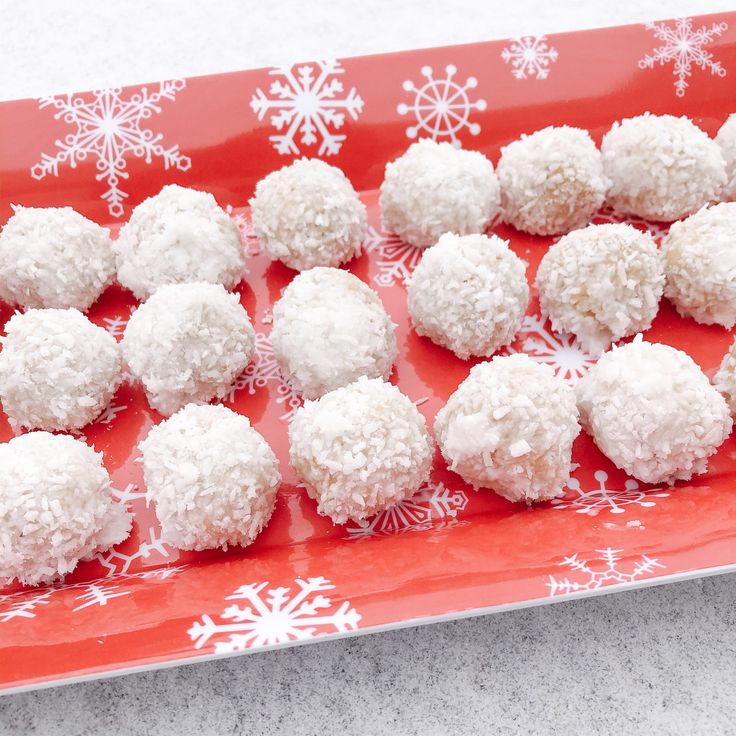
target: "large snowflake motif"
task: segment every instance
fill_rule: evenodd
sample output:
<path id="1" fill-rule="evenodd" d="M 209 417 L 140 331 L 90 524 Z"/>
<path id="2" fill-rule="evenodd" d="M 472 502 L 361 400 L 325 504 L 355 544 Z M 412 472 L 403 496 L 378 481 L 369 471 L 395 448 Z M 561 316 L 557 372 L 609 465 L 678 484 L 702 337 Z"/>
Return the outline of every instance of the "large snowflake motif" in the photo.
<path id="1" fill-rule="evenodd" d="M 361 617 L 347 600 L 338 607 L 322 592 L 334 589 L 334 584 L 322 577 L 302 579 L 296 579 L 293 587 L 278 587 L 269 589 L 267 582 L 243 585 L 225 600 L 246 601 L 245 607 L 234 604 L 225 608 L 218 623 L 206 614 L 187 631 L 198 650 L 214 639 L 214 649 L 216 653 L 240 651 L 250 648 L 262 647 L 334 633 L 356 630 Z"/>
<path id="2" fill-rule="evenodd" d="M 558 579 L 551 575 L 546 584 L 550 591 L 549 596 L 568 594 L 580 591 L 590 591 L 609 585 L 631 583 L 653 574 L 656 569 L 666 567 L 656 559 L 643 555 L 634 563 L 629 572 L 625 572 L 619 569 L 621 550 L 607 548 L 595 551 L 600 556 L 593 562 L 582 559 L 576 553 L 564 559 L 559 566 L 568 567 L 577 574 L 572 580 L 567 577 Z"/>
<path id="3" fill-rule="evenodd" d="M 171 556 L 172 548 L 162 541 L 160 528 L 150 527 L 144 538 L 136 549 L 126 553 L 113 549 L 98 554 L 94 557 L 106 571 L 106 576 L 112 576 L 128 573 L 132 565 L 139 560 L 149 560 L 152 555 L 157 555 L 162 562 Z"/>
<path id="4" fill-rule="evenodd" d="M 534 78 L 541 80 L 548 78 L 550 67 L 558 58 L 558 51 L 548 44 L 547 37 L 543 36 L 524 36 L 512 39 L 507 47 L 502 50 L 501 55 L 504 63 L 511 63 L 513 76 L 518 79 Z"/>
<path id="5" fill-rule="evenodd" d="M 599 210 L 591 219 L 591 224 L 615 224 L 624 223 L 629 224 L 638 229 L 651 235 L 654 240 L 658 243 L 667 235 L 669 227 L 663 223 L 655 223 L 634 215 L 623 215 L 616 212 L 611 208 L 607 206 Z"/>
<path id="6" fill-rule="evenodd" d="M 124 201 L 128 195 L 121 187 L 122 180 L 129 178 L 126 157 L 143 158 L 148 165 L 155 158 L 161 158 L 166 169 L 175 168 L 185 172 L 191 165 L 191 159 L 180 152 L 178 145 L 166 148 L 162 141 L 163 135 L 143 126 L 153 114 L 161 113 L 161 100 L 173 101 L 177 93 L 186 87 L 184 79 L 160 82 L 158 91 L 150 92 L 146 86 L 124 99 L 121 88 L 112 88 L 95 91 L 90 96 L 72 94 L 42 97 L 39 101 L 39 108 L 53 107 L 55 117 L 74 127 L 74 131 L 55 141 L 58 151 L 53 155 L 42 153 L 40 162 L 31 167 L 31 174 L 37 181 L 49 175 L 58 176 L 59 165 L 68 164 L 72 169 L 89 157 L 96 160 L 97 180 L 106 182 L 108 188 L 100 197 L 107 202 L 110 216 L 121 217 L 124 211 Z"/>
<path id="7" fill-rule="evenodd" d="M 344 125 L 346 114 L 355 121 L 362 111 L 364 103 L 354 87 L 344 94 L 344 87 L 340 79 L 335 78 L 345 72 L 339 62 L 332 60 L 325 60 L 314 63 L 293 66 L 277 66 L 268 73 L 281 78 L 271 82 L 268 95 L 258 88 L 249 103 L 260 121 L 270 112 L 270 123 L 278 131 L 285 131 L 269 138 L 278 153 L 284 155 L 301 153 L 299 145 L 310 146 L 319 143 L 318 156 L 337 154 L 347 136 L 334 133 Z M 295 141 L 299 135 L 299 144 Z"/>
<path id="8" fill-rule="evenodd" d="M 575 496 L 556 499 L 552 500 L 550 504 L 559 509 L 573 509 L 577 513 L 595 517 L 600 511 L 607 511 L 613 514 L 621 514 L 625 512 L 625 507 L 632 505 L 647 508 L 656 506 L 656 502 L 651 498 L 665 498 L 671 496 L 668 492 L 661 490 L 647 492 L 641 489 L 637 481 L 632 479 L 626 479 L 623 488 L 607 488 L 608 475 L 604 470 L 595 471 L 594 477 L 599 485 L 591 490 L 583 490 L 579 481 L 573 478 L 568 481 L 567 488 L 574 492 Z"/>
<path id="9" fill-rule="evenodd" d="M 374 276 L 374 280 L 380 287 L 389 287 L 396 283 L 404 283 L 411 274 L 421 259 L 423 250 L 406 243 L 394 234 L 380 232 L 370 225 L 364 240 L 364 246 L 367 252 L 372 252 L 378 255 L 377 265 L 379 273 Z"/>
<path id="10" fill-rule="evenodd" d="M 724 77 L 727 73 L 720 61 L 714 60 L 714 55 L 704 48 L 725 32 L 729 26 L 724 22 L 714 22 L 709 26 L 703 25 L 694 30 L 692 19 L 687 17 L 674 20 L 674 26 L 665 22 L 647 23 L 645 27 L 654 33 L 655 38 L 663 43 L 638 61 L 640 69 L 652 68 L 656 65 L 662 66 L 673 62 L 674 84 L 677 96 L 684 97 L 688 84 L 688 78 L 692 76 L 692 66 L 695 65 L 704 71 L 709 70 L 712 75 Z"/>
<path id="11" fill-rule="evenodd" d="M 412 104 L 400 103 L 396 108 L 400 115 L 412 114 L 415 118 L 417 123 L 406 128 L 406 133 L 409 138 L 417 138 L 421 133 L 435 140 L 447 139 L 458 149 L 462 144 L 457 134 L 466 128 L 471 135 L 479 135 L 481 128 L 480 124 L 470 122 L 470 116 L 473 110 L 482 111 L 486 109 L 486 102 L 482 98 L 471 102 L 468 91 L 477 87 L 477 79 L 472 76 L 468 77 L 464 84 L 459 84 L 453 79 L 458 69 L 452 64 L 445 66 L 445 78 L 434 79 L 432 66 L 421 67 L 421 74 L 427 80 L 418 87 L 413 80 L 404 80 L 403 89 L 415 95 Z"/>

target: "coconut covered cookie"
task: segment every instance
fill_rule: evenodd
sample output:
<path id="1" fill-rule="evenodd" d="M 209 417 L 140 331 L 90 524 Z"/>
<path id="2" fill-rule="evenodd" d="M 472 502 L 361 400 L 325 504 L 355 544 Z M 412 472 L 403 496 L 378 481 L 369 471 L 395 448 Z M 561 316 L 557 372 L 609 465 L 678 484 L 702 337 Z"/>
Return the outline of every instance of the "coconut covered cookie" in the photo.
<path id="1" fill-rule="evenodd" d="M 714 378 L 714 384 L 717 390 L 720 392 L 727 402 L 732 415 L 736 415 L 736 341 L 735 339 L 729 350 L 723 358 L 719 368 Z"/>
<path id="2" fill-rule="evenodd" d="M 721 193 L 721 199 L 728 201 L 732 201 L 736 200 L 736 113 L 732 113 L 716 134 L 715 141 L 719 147 L 725 163 L 727 181 Z"/>

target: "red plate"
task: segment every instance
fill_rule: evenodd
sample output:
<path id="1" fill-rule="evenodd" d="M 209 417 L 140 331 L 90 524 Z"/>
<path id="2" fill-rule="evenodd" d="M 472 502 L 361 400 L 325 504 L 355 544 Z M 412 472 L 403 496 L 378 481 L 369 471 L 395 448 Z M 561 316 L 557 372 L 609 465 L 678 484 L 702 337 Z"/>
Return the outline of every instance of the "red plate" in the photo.
<path id="1" fill-rule="evenodd" d="M 141 392 L 124 385 L 106 414 L 84 434 L 104 456 L 119 496 L 136 514 L 133 536 L 118 548 L 84 564 L 63 585 L 31 590 L 5 588 L 0 596 L 0 687 L 13 690 L 289 644 L 317 637 L 345 635 L 524 606 L 736 569 L 736 441 L 728 440 L 711 462 L 709 474 L 677 488 L 647 488 L 621 474 L 583 434 L 573 449 L 578 467 L 564 499 L 530 509 L 509 503 L 488 491 L 473 492 L 438 461 L 430 481 L 413 500 L 374 518 L 367 527 L 336 527 L 318 514 L 287 465 L 287 421 L 301 400 L 280 379 L 268 342 L 270 306 L 295 273 L 260 256 L 243 207 L 260 177 L 300 155 L 321 157 L 342 168 L 364 194 L 371 216 L 366 251 L 349 269 L 377 289 L 397 324 L 400 354 L 393 379 L 430 420 L 471 366 L 414 334 L 408 325 L 402 281 L 420 255 L 381 229 L 375 194 L 386 162 L 400 154 L 415 137 L 430 136 L 482 151 L 496 162 L 499 148 L 525 132 L 563 122 L 589 129 L 597 141 L 614 120 L 647 111 L 688 115 L 712 135 L 734 108 L 732 73 L 736 68 L 736 13 L 652 24 L 300 65 L 0 104 L 0 216 L 4 222 L 13 205 L 69 205 L 100 222 L 117 226 L 137 203 L 169 182 L 210 190 L 239 219 L 251 257 L 249 276 L 239 291 L 259 334 L 257 361 L 241 376 L 225 404 L 247 414 L 280 456 L 284 480 L 271 523 L 251 549 L 183 554 L 161 543 L 154 511 L 145 505 L 136 444 L 160 417 L 149 409 Z M 732 339 L 728 331 L 680 319 L 665 301 L 647 337 L 686 349 L 711 376 Z M 574 381 L 590 362 L 572 341 L 549 331 L 534 300 L 515 346 Z M 112 287 L 91 311 L 91 318 L 119 337 L 135 300 Z M 529 265 L 530 282 L 549 241 L 498 228 Z M 0 413 L 0 441 L 12 435 Z M 665 228 L 640 221 L 660 236 Z M 0 304 L 0 325 L 11 311 Z"/>

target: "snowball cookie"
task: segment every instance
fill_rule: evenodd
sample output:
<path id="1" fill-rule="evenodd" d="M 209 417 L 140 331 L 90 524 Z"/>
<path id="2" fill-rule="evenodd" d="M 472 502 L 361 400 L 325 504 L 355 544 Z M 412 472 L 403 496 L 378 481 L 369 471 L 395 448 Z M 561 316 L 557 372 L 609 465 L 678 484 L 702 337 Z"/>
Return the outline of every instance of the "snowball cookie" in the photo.
<path id="1" fill-rule="evenodd" d="M 94 420 L 107 406 L 122 381 L 122 369 L 120 353 L 116 339 L 102 328 L 95 325 L 76 309 L 32 309 L 22 314 L 17 312 L 5 325 L 6 336 L 0 339 L 3 348 L 0 354 L 0 402 L 15 433 L 25 429 L 62 430 L 77 430 Z"/>
<path id="2" fill-rule="evenodd" d="M 483 232 L 497 217 L 500 201 L 499 184 L 491 162 L 479 152 L 457 149 L 447 142 L 438 143 L 430 139 L 422 139 L 410 145 L 403 155 L 386 165 L 385 177 L 380 190 L 380 203 L 384 226 L 412 245 L 423 248 L 433 245 L 444 232 L 453 232 L 461 235 Z"/>
<path id="3" fill-rule="evenodd" d="M 417 333 L 450 350 L 463 360 L 473 356 L 490 356 L 501 347 L 510 343 L 520 328 L 529 300 L 529 292 L 523 261 L 510 250 L 507 242 L 494 235 L 488 236 L 479 234 L 463 236 L 447 233 L 433 246 L 425 252 L 408 283 L 408 308 Z"/>
<path id="4" fill-rule="evenodd" d="M 318 513 L 331 517 L 334 523 L 342 524 L 350 520 L 358 522 L 411 497 L 428 478 L 433 456 L 433 447 L 424 419 L 410 399 L 401 393 L 397 387 L 381 380 L 362 377 L 355 382 L 328 393 L 316 401 L 308 401 L 297 412 L 289 428 L 291 464 L 310 497 L 318 501 Z"/>
<path id="5" fill-rule="evenodd" d="M 102 463 L 102 456 L 83 442 L 66 435 L 55 435 L 45 432 L 33 432 L 13 438 L 0 446 L 0 579 L 34 585 L 50 583 L 73 571 L 80 560 L 85 560 L 123 541 L 129 536 L 132 520 L 122 504 L 113 501 L 109 476 Z"/>
<path id="6" fill-rule="evenodd" d="M 123 356 L 133 376 L 142 383 L 151 406 L 166 417 L 191 402 L 202 403 L 227 395 L 233 381 L 249 363 L 255 349 L 255 334 L 247 313 L 240 303 L 237 295 L 229 293 L 220 285 L 205 283 L 167 285 L 160 288 L 132 314 L 125 329 L 121 345 Z"/>
<path id="7" fill-rule="evenodd" d="M 726 167 L 727 184 L 723 189 L 721 193 L 721 199 L 727 201 L 732 201 L 736 200 L 736 113 L 730 115 L 718 132 L 715 138 L 716 143 L 719 145 Z"/>
<path id="8" fill-rule="evenodd" d="M 189 404 L 168 419 L 154 427 L 140 444 L 148 500 L 154 502 L 162 530 L 162 539 L 178 548 L 192 550 L 250 545 L 272 516 L 276 494 L 281 478 L 276 456 L 261 435 L 251 427 L 248 418 L 221 406 Z"/>
<path id="9" fill-rule="evenodd" d="M 509 356 L 499 356 L 475 366 L 436 416 L 434 432 L 441 451 L 450 468 L 475 488 L 486 487 L 513 502 L 543 501 L 559 496 L 570 475 L 572 445 L 580 430 L 573 389 L 555 375 L 550 367 L 535 362 L 523 353 Z"/>
<path id="10" fill-rule="evenodd" d="M 653 220 L 670 222 L 693 213 L 710 201 L 716 200 L 726 180 L 724 161 L 718 146 L 709 136 L 686 117 L 646 114 L 616 122 L 603 138 L 601 148 L 604 171 L 612 183 L 607 196 L 608 203 L 618 212 Z"/>
<path id="11" fill-rule="evenodd" d="M 85 312 L 113 280 L 115 273 L 115 261 L 109 232 L 70 208 L 17 208 L 0 233 L 0 299 L 13 306 L 18 305 L 24 308 L 75 308 Z"/>
<path id="12" fill-rule="evenodd" d="M 279 367 L 289 383 L 307 399 L 315 399 L 327 392 L 350 383 L 361 376 L 389 378 L 398 351 L 394 331 L 395 327 L 376 293 L 356 276 L 338 269 L 318 267 L 299 274 L 284 291 L 282 297 L 273 307 L 273 326 L 270 338 Z"/>
<path id="13" fill-rule="evenodd" d="M 735 339 L 729 350 L 723 358 L 719 368 L 714 378 L 714 384 L 718 391 L 723 395 L 729 406 L 732 416 L 736 414 L 736 341 Z"/>
<path id="14" fill-rule="evenodd" d="M 669 483 L 690 478 L 707 471 L 707 460 L 728 436 L 733 425 L 726 402 L 697 365 L 686 353 L 664 344 L 644 342 L 638 335 L 634 341 L 605 353 L 576 386 L 577 400 L 583 426 L 603 453 L 618 467 L 639 480 L 649 484 Z"/>
<path id="15" fill-rule="evenodd" d="M 240 282 L 246 272 L 245 253 L 237 224 L 217 203 L 212 194 L 175 185 L 167 185 L 156 195 L 145 200 L 134 209 L 128 223 L 123 226 L 114 245 L 117 258 L 117 271 L 120 284 L 133 292 L 138 299 L 145 300 L 160 286 L 174 283 L 197 282 L 219 283 L 230 289 Z"/>
<path id="16" fill-rule="evenodd" d="M 706 207 L 682 221 L 673 223 L 662 243 L 666 278 L 665 294 L 682 316 L 691 317 L 701 324 L 720 324 L 729 329 L 736 324 L 736 201 Z"/>
<path id="17" fill-rule="evenodd" d="M 253 228 L 260 239 L 264 250 L 272 259 L 279 260 L 290 268 L 301 271 L 317 266 L 338 266 L 360 254 L 367 225 L 366 209 L 346 176 L 341 170 L 318 159 L 303 158 L 268 175 L 257 184 L 254 197 L 250 200 Z"/>
<path id="18" fill-rule="evenodd" d="M 502 148 L 497 170 L 501 188 L 501 209 L 503 219 L 519 230 L 538 235 L 550 235 L 564 233 L 587 224 L 603 203 L 610 182 L 603 173 L 600 153 L 587 131 L 567 126 L 555 127 L 550 126 L 521 138 Z"/>
<path id="19" fill-rule="evenodd" d="M 575 335 L 585 351 L 597 357 L 615 341 L 649 328 L 657 313 L 664 286 L 663 260 L 652 236 L 626 224 L 592 225 L 565 235 L 547 251 L 539 266 L 536 279 L 542 313 L 549 317 L 554 331 Z"/>

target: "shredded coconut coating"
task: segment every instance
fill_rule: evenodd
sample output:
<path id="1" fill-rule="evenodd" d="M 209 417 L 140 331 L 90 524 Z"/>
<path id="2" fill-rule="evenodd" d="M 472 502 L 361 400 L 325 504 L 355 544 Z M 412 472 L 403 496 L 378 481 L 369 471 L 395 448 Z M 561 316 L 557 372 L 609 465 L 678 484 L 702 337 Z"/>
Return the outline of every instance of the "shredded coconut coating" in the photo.
<path id="1" fill-rule="evenodd" d="M 719 130 L 715 138 L 716 143 L 718 144 L 725 162 L 726 170 L 727 182 L 721 193 L 721 199 L 727 201 L 732 201 L 736 200 L 736 113 L 732 113 Z"/>
<path id="2" fill-rule="evenodd" d="M 265 252 L 274 260 L 279 260 L 290 268 L 301 271 L 318 266 L 339 266 L 360 254 L 367 227 L 367 211 L 351 183 L 341 170 L 318 159 L 303 158 L 268 175 L 257 184 L 254 197 L 250 200 L 253 228 L 260 239 Z"/>
<path id="3" fill-rule="evenodd" d="M 649 328 L 657 313 L 665 282 L 662 259 L 653 237 L 627 224 L 592 225 L 565 235 L 547 251 L 539 266 L 536 279 L 542 314 L 549 316 L 554 331 L 576 336 L 584 350 L 598 357 L 611 343 Z"/>
<path id="4" fill-rule="evenodd" d="M 140 444 L 148 500 L 154 502 L 165 541 L 180 549 L 195 550 L 233 546 L 246 546 L 252 543 L 270 519 L 281 478 L 277 458 L 262 436 L 251 426 L 248 418 L 219 405 L 201 405 L 189 404 L 168 419 L 151 429 L 148 435 Z"/>
<path id="5" fill-rule="evenodd" d="M 159 286 L 190 282 L 204 282 L 221 284 L 228 289 L 234 288 L 242 279 L 247 271 L 244 249 L 237 224 L 217 203 L 212 194 L 175 185 L 163 186 L 160 193 L 145 200 L 134 209 L 128 223 L 123 226 L 114 244 L 117 260 L 118 279 L 121 285 L 132 291 L 139 300 L 146 300 Z"/>
<path id="6" fill-rule="evenodd" d="M 255 349 L 255 333 L 246 311 L 241 305 L 237 295 L 229 293 L 220 285 L 204 283 L 170 285 L 161 287 L 133 313 L 126 327 L 121 345 L 124 359 L 134 377 L 142 383 L 151 406 L 165 416 L 169 416 L 190 402 L 203 404 L 227 394 L 233 381 L 248 365 Z"/>
<path id="7" fill-rule="evenodd" d="M 717 372 L 714 378 L 714 385 L 724 398 L 728 404 L 732 416 L 736 415 L 736 341 L 735 339 L 729 350 L 724 356 Z"/>
<path id="8" fill-rule="evenodd" d="M 529 292 L 523 261 L 510 250 L 508 243 L 495 236 L 475 235 L 459 236 L 448 233 L 440 237 L 439 242 L 426 251 L 408 283 L 408 308 L 417 333 L 450 350 L 463 360 L 473 356 L 490 356 L 501 347 L 510 343 L 520 328 L 529 300 Z"/>
<path id="9" fill-rule="evenodd" d="M 551 368 L 533 361 L 523 353 L 510 356 L 499 356 L 475 366 L 437 414 L 434 427 L 437 442 L 449 467 L 475 488 L 490 488 L 509 501 L 530 503 L 558 497 L 570 476 L 572 445 L 580 430 L 574 392 L 565 382 L 555 376 Z"/>
<path id="10" fill-rule="evenodd" d="M 0 299 L 11 305 L 25 308 L 75 308 L 85 312 L 113 280 L 115 273 L 115 261 L 109 231 L 69 208 L 17 208 L 0 233 Z"/>
<path id="11" fill-rule="evenodd" d="M 81 441 L 66 435 L 55 435 L 44 432 L 33 432 L 13 438 L 0 446 L 0 578 L 10 582 L 16 580 L 25 585 L 47 584 L 56 581 L 75 569 L 79 560 L 86 560 L 126 539 L 130 533 L 132 518 L 122 505 L 113 501 L 109 476 L 102 463 L 102 455 Z"/>
<path id="12" fill-rule="evenodd" d="M 296 276 L 273 307 L 273 327 L 270 337 L 280 369 L 291 385 L 308 399 L 315 399 L 327 392 L 353 382 L 361 376 L 389 378 L 398 351 L 394 332 L 395 328 L 378 295 L 362 281 L 350 273 L 338 269 L 317 267 Z"/>
<path id="13" fill-rule="evenodd" d="M 15 433 L 25 429 L 39 429 L 51 431 L 77 430 L 94 420 L 107 406 L 122 381 L 121 355 L 116 340 L 102 328 L 95 325 L 76 309 L 31 309 L 23 314 L 17 313 L 5 324 L 6 336 L 0 338 L 0 401 Z"/>
<path id="14" fill-rule="evenodd" d="M 411 497 L 429 477 L 433 454 L 433 447 L 424 419 L 410 399 L 401 393 L 397 387 L 381 380 L 363 377 L 354 383 L 326 394 L 317 401 L 308 401 L 298 410 L 289 428 L 291 464 L 310 497 L 318 501 L 318 512 L 329 517 L 338 525 L 350 520 L 359 522 Z"/>
<path id="15" fill-rule="evenodd" d="M 603 203 L 610 182 L 604 174 L 600 154 L 587 131 L 567 126 L 555 127 L 551 126 L 522 137 L 502 148 L 497 170 L 501 188 L 501 208 L 503 220 L 521 231 L 539 235 L 550 235 L 564 233 L 587 224 Z"/>
<path id="16" fill-rule="evenodd" d="M 649 484 L 672 483 L 706 472 L 708 459 L 731 433 L 732 421 L 726 401 L 710 383 L 700 368 L 686 353 L 664 344 L 645 342 L 638 335 L 633 342 L 606 352 L 577 385 L 577 399 L 583 428 L 590 434 L 601 451 L 618 467 L 639 480 Z"/>
<path id="17" fill-rule="evenodd" d="M 384 226 L 405 241 L 419 248 L 425 248 L 434 244 L 443 233 L 453 232 L 461 235 L 484 232 L 497 217 L 500 203 L 499 183 L 491 162 L 480 152 L 457 149 L 447 142 L 438 143 L 430 139 L 422 139 L 410 145 L 403 155 L 386 165 L 385 177 L 380 190 L 380 203 Z"/>
<path id="18" fill-rule="evenodd" d="M 724 161 L 718 146 L 709 136 L 686 117 L 646 114 L 616 122 L 603 138 L 601 148 L 604 171 L 612 183 L 607 195 L 607 201 L 618 212 L 652 220 L 670 222 L 693 213 L 709 202 L 717 200 L 720 191 L 726 180 Z"/>
<path id="19" fill-rule="evenodd" d="M 736 201 L 704 208 L 682 221 L 674 223 L 662 243 L 667 283 L 664 291 L 681 316 L 690 317 L 703 324 L 720 324 L 729 329 L 736 324 Z"/>

